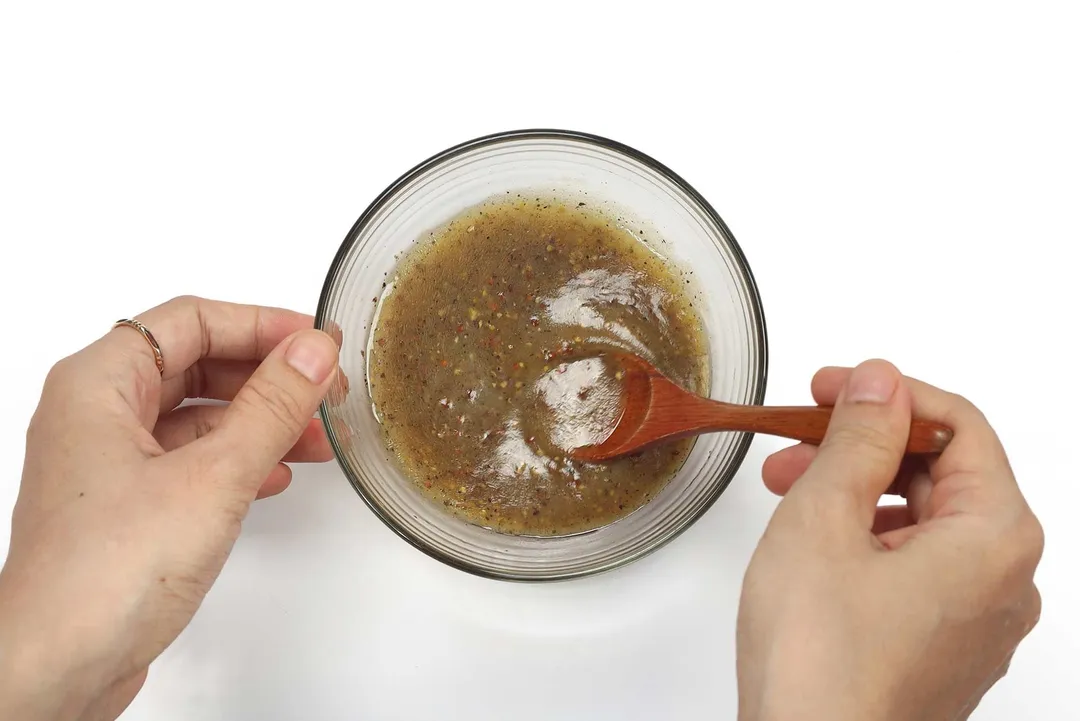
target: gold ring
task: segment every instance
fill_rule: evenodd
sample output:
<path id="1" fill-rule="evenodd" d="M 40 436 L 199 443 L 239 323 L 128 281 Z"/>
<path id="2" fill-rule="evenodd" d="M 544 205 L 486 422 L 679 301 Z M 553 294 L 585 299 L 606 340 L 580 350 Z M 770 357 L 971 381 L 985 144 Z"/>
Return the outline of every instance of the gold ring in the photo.
<path id="1" fill-rule="evenodd" d="M 113 329 L 123 326 L 129 327 L 140 333 L 147 342 L 151 348 L 159 374 L 163 375 L 164 365 L 163 355 L 160 347 L 154 336 L 147 327 L 137 320 L 131 319 L 122 319 L 113 324 Z"/>

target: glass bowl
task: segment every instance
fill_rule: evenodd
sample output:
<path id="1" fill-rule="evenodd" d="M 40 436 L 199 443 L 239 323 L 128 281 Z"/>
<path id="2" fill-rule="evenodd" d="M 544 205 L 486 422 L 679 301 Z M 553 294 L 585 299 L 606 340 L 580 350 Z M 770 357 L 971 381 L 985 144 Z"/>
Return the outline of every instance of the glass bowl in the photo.
<path id="1" fill-rule="evenodd" d="M 525 130 L 482 137 L 448 149 L 410 170 L 375 199 L 348 233 L 328 272 L 318 305 L 316 326 L 340 339 L 342 376 L 328 395 L 320 412 L 338 461 L 355 490 L 380 519 L 414 547 L 454 567 L 487 577 L 525 581 L 568 579 L 613 569 L 654 551 L 694 523 L 723 492 L 746 455 L 752 437 L 745 433 L 719 433 L 700 437 L 677 475 L 651 501 L 618 521 L 592 531 L 568 536 L 536 537 L 503 534 L 460 520 L 423 496 L 386 450 L 366 386 L 366 349 L 383 284 L 416 240 L 470 207 L 508 191 L 538 190 L 570 199 L 587 196 L 592 207 L 633 220 L 662 241 L 653 248 L 695 275 L 698 307 L 708 339 L 711 397 L 728 402 L 760 404 L 764 399 L 767 369 L 767 339 L 760 297 L 744 254 L 718 214 L 692 187 L 660 163 L 626 145 L 583 133 L 553 130 Z"/>

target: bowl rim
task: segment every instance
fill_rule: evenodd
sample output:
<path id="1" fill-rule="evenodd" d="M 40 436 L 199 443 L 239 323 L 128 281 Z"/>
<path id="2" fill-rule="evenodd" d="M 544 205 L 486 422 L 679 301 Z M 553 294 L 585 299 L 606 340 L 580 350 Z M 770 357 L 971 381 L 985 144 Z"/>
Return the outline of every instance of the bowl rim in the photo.
<path id="1" fill-rule="evenodd" d="M 627 156 L 661 175 L 689 196 L 718 228 L 728 243 L 748 292 L 754 317 L 752 321 L 760 339 L 756 374 L 761 380 L 752 403 L 763 404 L 768 378 L 768 340 L 766 323 L 759 288 L 742 248 L 713 206 L 691 185 L 667 166 L 648 155 L 626 144 L 587 132 L 545 128 L 533 128 L 498 132 L 474 138 L 450 147 L 413 166 L 384 189 L 368 206 L 346 234 L 328 270 L 321 290 L 313 326 L 320 329 L 325 323 L 331 289 L 352 244 L 371 220 L 402 188 L 430 170 L 467 152 L 502 143 L 532 139 L 565 140 L 594 145 Z M 319 414 L 336 459 L 349 483 L 373 513 L 398 536 L 415 548 L 432 558 L 454 568 L 481 577 L 496 580 L 537 583 L 578 579 L 614 570 L 646 557 L 668 544 L 696 523 L 713 505 L 726 489 L 744 462 L 755 434 L 744 433 L 736 446 L 732 459 L 697 512 L 645 548 L 597 567 L 539 577 L 496 571 L 468 562 L 428 545 L 397 524 L 369 495 L 343 459 L 344 455 L 329 420 L 328 406 L 324 399 Z"/>

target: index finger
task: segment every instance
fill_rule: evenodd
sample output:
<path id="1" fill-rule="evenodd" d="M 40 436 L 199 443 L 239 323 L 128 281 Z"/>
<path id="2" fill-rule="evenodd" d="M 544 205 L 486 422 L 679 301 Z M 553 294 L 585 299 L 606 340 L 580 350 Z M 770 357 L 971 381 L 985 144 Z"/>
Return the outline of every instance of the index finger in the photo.
<path id="1" fill-rule="evenodd" d="M 87 350 L 113 361 L 131 358 L 135 374 L 111 374 L 112 381 L 121 385 L 119 390 L 138 413 L 149 400 L 143 397 L 148 389 L 160 389 L 160 384 L 183 384 L 187 370 L 202 358 L 261 361 L 281 342 L 296 331 L 313 327 L 312 316 L 284 309 L 214 301 L 191 296 L 177 297 L 135 317 L 150 330 L 160 347 L 164 363 L 163 371 L 159 374 L 151 347 L 139 333 L 123 328 L 115 328 Z"/>
<path id="2" fill-rule="evenodd" d="M 983 413 L 964 397 L 941 389 L 919 380 L 904 376 L 904 382 L 911 391 L 913 416 L 945 424 L 954 431 L 954 437 L 938 459 L 931 463 L 932 477 L 937 478 L 955 474 L 987 474 L 988 480 L 1004 477 L 1016 485 L 1011 472 L 1001 473 L 1002 469 L 1009 469 L 1007 456 L 998 436 Z M 833 405 L 851 372 L 851 368 L 825 367 L 815 374 L 811 386 L 813 397 L 819 405 Z"/>

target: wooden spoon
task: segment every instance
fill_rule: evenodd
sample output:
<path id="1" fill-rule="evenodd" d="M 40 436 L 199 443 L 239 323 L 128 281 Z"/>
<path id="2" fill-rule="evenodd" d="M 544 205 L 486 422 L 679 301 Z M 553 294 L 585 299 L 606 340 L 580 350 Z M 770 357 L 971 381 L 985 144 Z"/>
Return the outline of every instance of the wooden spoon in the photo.
<path id="1" fill-rule="evenodd" d="M 637 452 L 656 444 L 705 433 L 724 431 L 761 433 L 819 445 L 824 436 L 832 413 L 832 407 L 768 407 L 731 404 L 700 397 L 681 388 L 644 359 L 632 354 L 613 354 L 608 356 L 622 372 L 623 407 L 621 416 L 609 436 L 599 444 L 579 447 L 569 452 L 573 458 L 588 461 L 602 461 Z M 913 418 L 906 450 L 908 454 L 939 454 L 952 438 L 953 430 L 934 422 Z"/>

